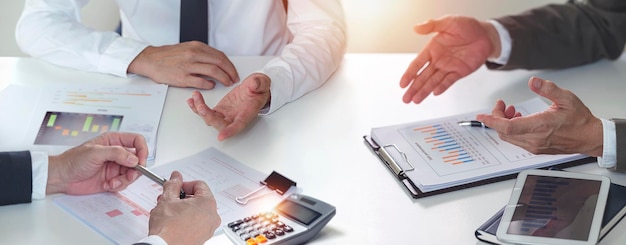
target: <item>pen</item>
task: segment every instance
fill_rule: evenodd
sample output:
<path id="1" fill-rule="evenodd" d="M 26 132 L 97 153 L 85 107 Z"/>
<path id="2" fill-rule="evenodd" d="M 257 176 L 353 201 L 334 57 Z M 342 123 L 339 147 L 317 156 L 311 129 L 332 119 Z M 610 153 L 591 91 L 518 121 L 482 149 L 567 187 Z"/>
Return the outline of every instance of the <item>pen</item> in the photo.
<path id="1" fill-rule="evenodd" d="M 460 121 L 459 120 L 458 125 L 463 126 L 479 127 L 486 128 L 490 128 L 483 123 L 479 121 L 473 120 L 469 121 Z"/>
<path id="2" fill-rule="evenodd" d="M 142 174 L 146 176 L 150 179 L 159 184 L 162 186 L 163 186 L 166 180 L 166 179 L 157 175 L 153 172 L 143 166 L 138 164 L 138 165 L 135 166 L 135 169 L 142 173 Z M 182 199 L 184 199 L 186 195 L 184 191 L 181 188 L 179 197 Z"/>

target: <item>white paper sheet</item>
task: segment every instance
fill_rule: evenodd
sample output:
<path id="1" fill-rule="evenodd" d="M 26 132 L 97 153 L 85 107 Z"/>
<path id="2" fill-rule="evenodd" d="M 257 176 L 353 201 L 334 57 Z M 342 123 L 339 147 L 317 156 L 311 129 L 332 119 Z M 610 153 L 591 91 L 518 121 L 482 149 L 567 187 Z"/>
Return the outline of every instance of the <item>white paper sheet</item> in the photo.
<path id="1" fill-rule="evenodd" d="M 1 94 L 2 108 L 6 108 L 7 119 L 0 123 L 3 128 L 2 134 L 8 136 L 0 141 L 0 147 L 11 144 L 7 139 L 19 139 L 22 141 L 13 143 L 30 150 L 37 150 L 46 151 L 52 154 L 56 154 L 81 143 L 106 131 L 121 131 L 138 133 L 144 136 L 149 148 L 149 160 L 154 159 L 156 148 L 156 137 L 168 88 L 166 85 L 155 84 L 149 85 L 108 86 L 98 85 L 50 85 L 42 87 L 11 85 Z M 17 107 L 24 104 L 31 105 L 28 109 Z"/>
<path id="2" fill-rule="evenodd" d="M 371 129 L 372 139 L 380 145 L 394 145 L 405 153 L 414 170 L 405 171 L 406 175 L 422 190 L 426 192 L 519 172 L 524 169 L 545 167 L 586 157 L 580 154 L 556 155 L 536 155 L 500 139 L 496 131 L 492 129 L 476 127 L 458 126 L 459 121 L 474 120 L 478 113 L 490 113 L 490 109 L 431 120 L 416 122 Z M 538 97 L 515 105 L 517 111 L 527 115 L 545 110 L 549 106 Z M 396 149 L 386 148 L 395 159 L 402 159 Z M 410 165 L 403 161 L 399 161 L 403 169 L 410 169 Z"/>
<path id="3" fill-rule="evenodd" d="M 219 215 L 223 223 L 228 223 L 250 215 L 269 210 L 280 202 L 283 198 L 296 191 L 297 187 L 292 187 L 286 194 L 282 195 L 271 193 L 260 198 L 251 200 L 245 205 L 238 204 L 233 198 L 243 196 L 262 186 L 259 182 L 265 179 L 270 174 L 264 174 L 242 164 L 214 148 L 211 148 L 183 159 L 156 167 L 151 170 L 168 179 L 173 169 L 181 172 L 185 181 L 196 180 L 203 180 L 209 185 L 217 201 Z M 142 176 L 124 191 L 117 193 L 106 193 L 83 196 L 71 196 L 67 195 L 56 198 L 55 202 L 61 207 L 104 236 L 117 244 L 131 244 L 147 236 L 150 210 L 156 205 L 157 196 L 162 192 L 162 187 L 144 176 Z M 266 189 L 261 192 L 271 192 Z M 219 229 L 215 234 L 221 233 Z"/>

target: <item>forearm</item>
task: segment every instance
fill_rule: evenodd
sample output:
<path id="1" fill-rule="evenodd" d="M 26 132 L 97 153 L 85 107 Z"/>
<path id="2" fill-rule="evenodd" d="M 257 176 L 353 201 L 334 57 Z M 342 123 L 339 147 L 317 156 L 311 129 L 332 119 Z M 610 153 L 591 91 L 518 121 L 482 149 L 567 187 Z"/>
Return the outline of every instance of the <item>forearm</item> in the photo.
<path id="1" fill-rule="evenodd" d="M 105 73 L 120 76 L 126 76 L 127 67 L 138 53 L 145 48 L 146 44 L 133 40 L 120 37 L 117 33 L 96 31 L 82 24 L 80 18 L 80 9 L 89 1 L 63 0 L 28 0 L 16 27 L 16 40 L 22 51 L 34 57 L 40 58 L 56 65 L 87 71 Z"/>
<path id="2" fill-rule="evenodd" d="M 269 61 L 261 72 L 271 77 L 271 105 L 268 113 L 272 112 L 286 104 L 321 86 L 338 68 L 345 53 L 346 47 L 346 37 L 343 10 L 338 0 L 319 0 L 317 1 L 290 1 L 288 19 L 288 26 L 291 32 L 295 35 L 292 42 L 285 46 L 280 56 Z"/>
<path id="3" fill-rule="evenodd" d="M 565 68 L 590 63 L 603 58 L 615 59 L 622 54 L 626 37 L 626 14 L 612 9 L 626 9 L 626 1 L 611 1 L 612 7 L 597 7 L 592 0 L 590 4 L 574 3 L 550 5 L 525 12 L 519 15 L 503 17 L 495 19 L 507 28 L 511 36 L 513 44 L 509 61 L 506 65 L 499 67 L 490 67 L 501 69 L 515 69 L 519 68 L 530 69 Z"/>

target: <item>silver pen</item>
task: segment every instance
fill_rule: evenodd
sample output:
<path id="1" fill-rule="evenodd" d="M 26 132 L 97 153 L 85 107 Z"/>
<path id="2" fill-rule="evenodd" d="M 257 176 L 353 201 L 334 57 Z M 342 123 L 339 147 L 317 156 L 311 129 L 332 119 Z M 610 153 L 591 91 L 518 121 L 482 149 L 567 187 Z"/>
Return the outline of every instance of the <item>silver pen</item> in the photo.
<path id="1" fill-rule="evenodd" d="M 139 164 L 135 166 L 136 171 L 137 170 L 150 179 L 159 184 L 162 186 L 163 186 L 166 180 L 165 178 L 159 176 L 145 167 Z M 184 191 L 181 188 L 179 197 L 182 199 L 184 199 L 186 195 Z"/>
<path id="2" fill-rule="evenodd" d="M 459 120 L 458 125 L 463 126 L 480 127 L 485 128 L 489 128 L 482 122 L 475 120 L 472 120 L 468 121 L 460 121 Z"/>

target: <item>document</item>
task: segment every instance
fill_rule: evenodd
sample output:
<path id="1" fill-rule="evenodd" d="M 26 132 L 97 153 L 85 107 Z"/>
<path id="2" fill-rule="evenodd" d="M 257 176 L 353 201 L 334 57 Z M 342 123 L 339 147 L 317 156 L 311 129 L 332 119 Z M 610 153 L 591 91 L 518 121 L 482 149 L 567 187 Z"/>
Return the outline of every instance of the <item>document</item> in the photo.
<path id="1" fill-rule="evenodd" d="M 33 106 L 26 110 L 7 109 L 15 111 L 8 117 L 12 120 L 23 120 L 18 123 L 4 122 L 0 124 L 7 124 L 6 134 L 14 134 L 12 139 L 23 139 L 22 145 L 27 145 L 28 149 L 47 151 L 52 154 L 56 154 L 86 141 L 104 132 L 115 131 L 133 132 L 144 135 L 149 148 L 149 161 L 154 158 L 156 150 L 156 137 L 168 88 L 167 85 L 154 84 L 148 85 L 108 86 L 104 85 L 50 85 L 42 87 L 21 87 L 6 89 L 22 95 L 5 96 L 8 102 L 14 105 L 22 105 L 29 102 Z M 24 135 L 14 135 L 21 131 Z"/>
<path id="2" fill-rule="evenodd" d="M 242 164 L 234 159 L 214 148 L 210 148 L 186 158 L 152 168 L 153 172 L 168 179 L 172 171 L 176 170 L 182 173 L 184 181 L 199 180 L 205 181 L 211 189 L 217 201 L 218 212 L 223 222 L 228 222 L 257 213 L 270 210 L 284 198 L 297 191 L 297 187 L 293 186 L 283 195 L 277 194 L 266 188 L 259 193 L 263 197 L 252 199 L 245 206 L 236 202 L 234 198 L 243 196 L 263 186 L 260 182 L 264 180 L 268 174 L 264 174 Z M 90 227 L 117 244 L 132 244 L 147 236 L 150 212 L 156 205 L 157 198 L 162 192 L 162 187 L 146 177 L 142 176 L 123 191 L 116 193 L 105 193 L 82 196 L 74 196 L 64 195 L 55 199 L 55 203 Z M 217 230 L 214 234 L 220 234 L 222 230 Z"/>
<path id="3" fill-rule="evenodd" d="M 411 192 L 424 193 L 517 173 L 525 169 L 546 167 L 587 157 L 579 154 L 559 155 L 536 155 L 500 139 L 496 131 L 492 129 L 481 127 L 463 126 L 459 125 L 460 121 L 474 120 L 478 113 L 490 113 L 489 109 L 436 119 L 376 128 L 371 129 L 371 139 L 381 150 L 375 150 L 378 154 L 384 151 L 393 162 L 390 166 L 407 187 L 413 186 L 419 189 Z M 538 97 L 515 105 L 516 109 L 523 115 L 527 115 L 545 110 L 549 106 Z"/>

